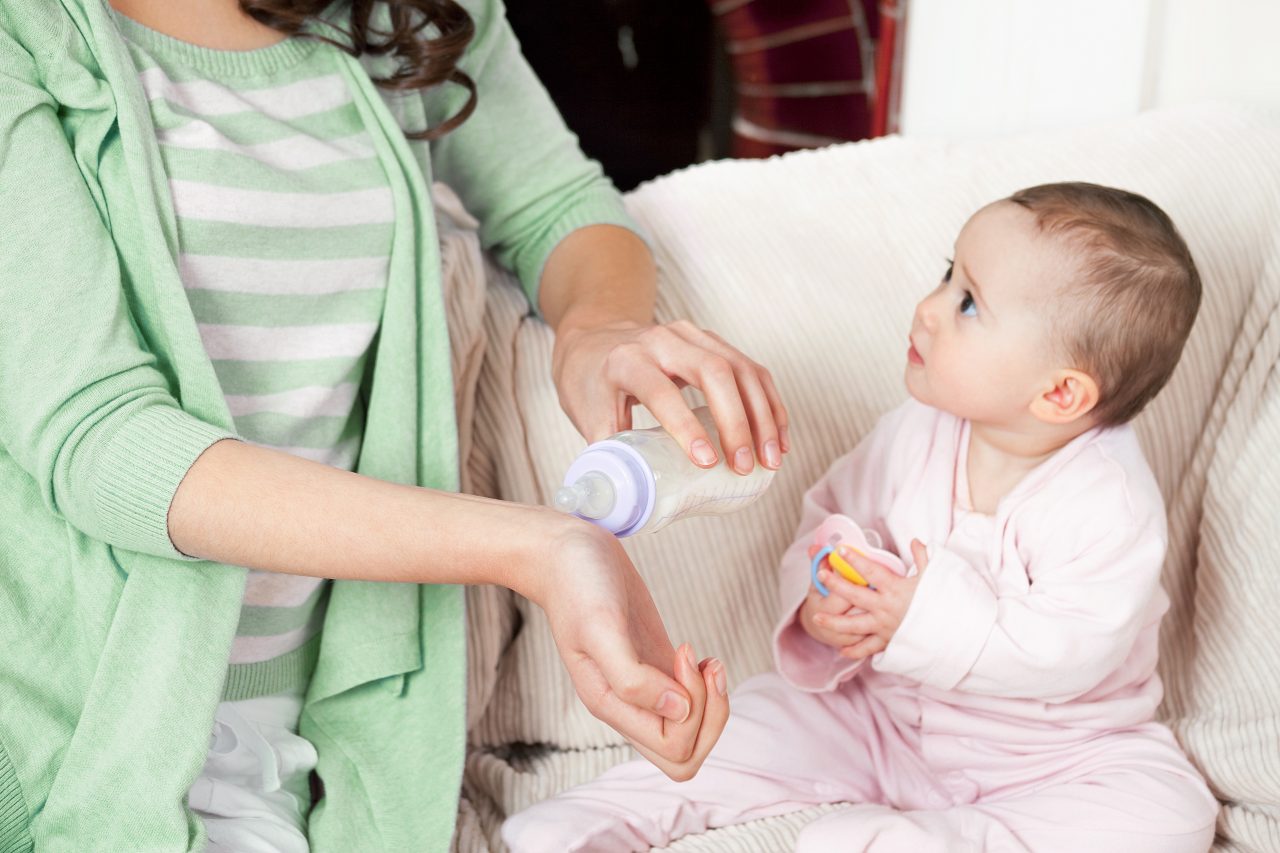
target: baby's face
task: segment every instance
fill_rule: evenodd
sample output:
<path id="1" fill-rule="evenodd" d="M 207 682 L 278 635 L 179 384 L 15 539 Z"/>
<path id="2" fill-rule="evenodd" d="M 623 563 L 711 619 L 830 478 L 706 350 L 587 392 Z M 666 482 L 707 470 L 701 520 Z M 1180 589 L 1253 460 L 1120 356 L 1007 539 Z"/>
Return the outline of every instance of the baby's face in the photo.
<path id="1" fill-rule="evenodd" d="M 1076 262 L 1058 239 L 1040 234 L 1033 213 L 1005 200 L 980 209 L 964 226 L 955 245 L 955 255 L 940 284 L 918 304 L 913 318 L 905 377 L 908 390 L 918 401 L 979 423 L 1014 428 L 1030 424 L 1034 418 L 1027 409 L 1032 401 L 1052 389 L 1053 371 L 1064 366 L 1052 312 L 1061 310 L 1056 294 L 1060 293 Z"/>

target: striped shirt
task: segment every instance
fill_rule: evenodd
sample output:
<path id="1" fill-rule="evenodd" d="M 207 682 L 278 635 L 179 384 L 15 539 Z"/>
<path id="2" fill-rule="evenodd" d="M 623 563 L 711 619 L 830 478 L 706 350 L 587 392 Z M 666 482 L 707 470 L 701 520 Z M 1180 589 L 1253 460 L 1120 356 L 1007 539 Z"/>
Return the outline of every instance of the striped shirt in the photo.
<path id="1" fill-rule="evenodd" d="M 358 458 L 365 412 L 359 392 L 383 307 L 393 223 L 390 186 L 337 63 L 334 48 L 316 41 L 293 38 L 263 49 L 239 52 L 203 48 L 173 39 L 117 14 L 150 106 L 177 218 L 181 275 L 195 319 L 241 438 L 350 471 Z M 304 688 L 317 659 L 328 582 L 317 578 L 250 571 L 223 698 L 233 700 Z"/>

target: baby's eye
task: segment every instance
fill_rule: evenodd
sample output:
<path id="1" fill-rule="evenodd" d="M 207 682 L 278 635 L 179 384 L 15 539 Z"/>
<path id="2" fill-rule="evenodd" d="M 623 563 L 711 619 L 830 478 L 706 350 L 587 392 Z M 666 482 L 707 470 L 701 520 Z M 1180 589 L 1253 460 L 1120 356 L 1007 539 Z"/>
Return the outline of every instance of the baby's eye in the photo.
<path id="1" fill-rule="evenodd" d="M 952 260 L 948 259 L 947 264 L 947 268 L 945 273 L 943 277 L 943 282 L 950 282 L 952 275 L 954 265 Z"/>
<path id="2" fill-rule="evenodd" d="M 973 317 L 977 317 L 977 307 L 972 295 L 969 291 L 965 291 L 959 308 L 960 312 L 963 316 Z"/>

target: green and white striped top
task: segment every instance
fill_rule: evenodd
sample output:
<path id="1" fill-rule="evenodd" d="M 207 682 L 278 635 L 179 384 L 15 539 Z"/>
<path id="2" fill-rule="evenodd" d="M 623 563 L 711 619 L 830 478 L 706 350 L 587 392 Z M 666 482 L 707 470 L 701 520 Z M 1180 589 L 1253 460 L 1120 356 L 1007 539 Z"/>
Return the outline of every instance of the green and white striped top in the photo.
<path id="1" fill-rule="evenodd" d="M 370 348 L 379 328 L 391 247 L 393 207 L 389 184 L 336 62 L 335 47 L 313 40 L 291 39 L 263 49 L 240 52 L 208 49 L 173 39 L 117 14 L 148 100 L 170 186 L 178 226 L 181 276 L 206 350 L 211 359 L 239 435 L 249 441 L 350 470 L 358 459 L 365 414 L 359 391 Z M 328 582 L 314 578 L 253 571 L 249 575 L 223 699 L 242 699 L 305 687 L 316 660 Z"/>

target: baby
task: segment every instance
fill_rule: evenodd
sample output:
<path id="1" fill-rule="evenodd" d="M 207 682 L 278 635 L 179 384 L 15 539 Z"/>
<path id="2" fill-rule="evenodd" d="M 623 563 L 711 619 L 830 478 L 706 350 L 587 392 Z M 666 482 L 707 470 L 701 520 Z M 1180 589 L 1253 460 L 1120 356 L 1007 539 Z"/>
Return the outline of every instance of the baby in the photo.
<path id="1" fill-rule="evenodd" d="M 912 400 L 890 413 L 806 494 L 799 531 L 781 563 L 782 617 L 773 637 L 777 673 L 750 678 L 733 695 L 733 715 L 716 747 L 694 780 L 676 784 L 643 760 L 625 764 L 507 820 L 502 835 L 515 853 L 648 850 L 684 835 L 826 803 L 856 804 L 822 816 L 802 829 L 795 849 L 807 851 L 1066 851 L 1092 853 L 1202 853 L 1210 848 L 1219 806 L 1166 727 L 1152 720 L 1163 690 L 1156 670 L 1158 625 L 1168 603 L 1159 581 L 1168 536 L 1161 496 L 1129 422 L 1154 397 L 1173 371 L 1198 309 L 1201 285 L 1191 255 L 1168 217 L 1149 199 L 1085 182 L 1032 187 L 980 209 L 962 228 L 941 283 L 916 306 L 904 378 Z M 839 552 L 871 585 L 862 587 L 825 568 L 810 582 L 815 530 L 837 512 L 875 532 L 905 577 L 846 547 Z"/>

